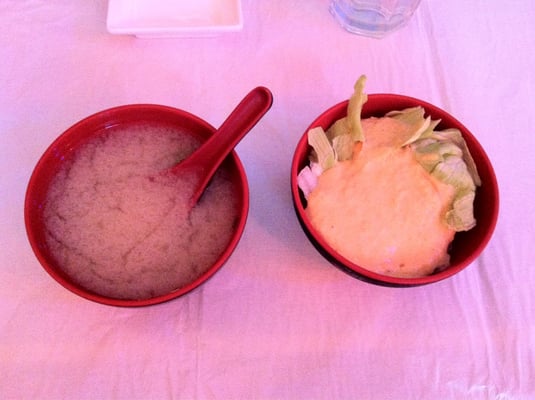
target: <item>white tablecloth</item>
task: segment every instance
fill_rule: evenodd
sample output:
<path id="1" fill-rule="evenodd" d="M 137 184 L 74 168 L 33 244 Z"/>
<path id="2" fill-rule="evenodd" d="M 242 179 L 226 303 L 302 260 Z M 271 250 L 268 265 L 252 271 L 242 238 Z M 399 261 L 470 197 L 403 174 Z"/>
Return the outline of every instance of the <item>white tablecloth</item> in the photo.
<path id="1" fill-rule="evenodd" d="M 338 26 L 328 12 L 328 0 L 243 0 L 243 31 L 209 38 L 140 39 L 106 32 L 107 1 L 101 0 L 3 0 L 0 7 L 0 399 L 12 399 L 531 399 L 535 398 L 535 198 L 534 119 L 535 3 L 529 0 L 499 1 L 424 0 L 408 26 L 380 41 L 350 34 Z M 160 305 L 136 309 L 106 306 L 86 300 L 64 289 L 43 270 L 30 249 L 23 224 L 23 205 L 26 185 L 37 160 L 55 137 L 79 119 L 105 108 L 128 103 L 158 103 L 185 109 L 218 126 L 246 92 L 258 85 L 268 86 L 275 96 L 272 110 L 236 148 L 249 177 L 251 205 L 245 234 L 228 263 L 203 286 L 185 296 Z M 294 147 L 310 122 L 326 108 L 347 98 L 358 75 L 368 75 L 367 91 L 400 93 L 424 99 L 452 113 L 474 133 L 493 162 L 500 187 L 500 215 L 495 234 L 483 254 L 463 272 L 440 283 L 408 289 L 379 287 L 357 280 L 333 267 L 318 254 L 301 230 L 291 204 L 289 173 Z"/>

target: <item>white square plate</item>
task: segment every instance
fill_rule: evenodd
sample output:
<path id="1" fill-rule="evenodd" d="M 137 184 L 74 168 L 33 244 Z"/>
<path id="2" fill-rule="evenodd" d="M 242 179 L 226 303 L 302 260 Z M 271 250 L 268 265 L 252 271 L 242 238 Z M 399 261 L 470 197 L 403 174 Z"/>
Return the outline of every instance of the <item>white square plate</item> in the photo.
<path id="1" fill-rule="evenodd" d="M 213 36 L 226 32 L 238 31 L 242 29 L 243 23 L 242 19 L 241 0 L 109 0 L 108 7 L 107 28 L 110 33 L 117 34 L 130 34 L 139 37 L 180 37 Z"/>

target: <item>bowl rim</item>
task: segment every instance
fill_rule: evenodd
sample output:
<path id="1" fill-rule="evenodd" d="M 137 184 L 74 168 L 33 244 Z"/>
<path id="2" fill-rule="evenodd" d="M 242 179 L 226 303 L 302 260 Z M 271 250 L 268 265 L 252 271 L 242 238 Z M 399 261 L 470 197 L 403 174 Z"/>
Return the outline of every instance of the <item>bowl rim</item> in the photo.
<path id="1" fill-rule="evenodd" d="M 39 243 L 34 226 L 34 218 L 39 214 L 36 209 L 42 207 L 42 204 L 34 204 L 40 179 L 46 175 L 46 166 L 55 152 L 57 148 L 68 148 L 71 152 L 75 146 L 69 140 L 75 137 L 92 124 L 100 125 L 91 130 L 96 133 L 121 123 L 128 124 L 139 122 L 160 122 L 160 120 L 148 118 L 145 113 L 154 113 L 185 119 L 196 126 L 198 136 L 205 139 L 217 129 L 201 118 L 187 111 L 177 108 L 163 105 L 147 103 L 124 104 L 96 112 L 80 120 L 65 130 L 53 140 L 40 157 L 35 165 L 27 184 L 24 203 L 24 221 L 27 238 L 34 254 L 45 271 L 59 284 L 73 293 L 83 298 L 105 305 L 123 307 L 138 307 L 149 306 L 166 302 L 186 294 L 199 287 L 215 274 L 228 260 L 240 241 L 247 221 L 250 205 L 248 181 L 244 167 L 235 150 L 231 152 L 224 162 L 234 170 L 241 193 L 239 201 L 242 205 L 234 231 L 229 243 L 213 265 L 197 278 L 184 286 L 165 294 L 146 299 L 124 299 L 105 296 L 85 289 L 71 281 L 55 268 L 47 256 L 44 244 Z M 134 112 L 139 113 L 139 117 L 125 114 Z"/>
<path id="2" fill-rule="evenodd" d="M 337 119 L 347 115 L 347 107 L 349 100 L 342 101 L 330 107 L 315 118 L 305 131 L 297 143 L 291 165 L 291 189 L 293 205 L 298 219 L 308 238 L 321 254 L 336 266 L 353 276 L 367 282 L 390 287 L 408 287 L 425 285 L 443 280 L 456 274 L 472 263 L 482 252 L 490 240 L 496 227 L 499 211 L 499 191 L 495 172 L 486 152 L 476 138 L 460 121 L 444 110 L 426 101 L 411 96 L 389 93 L 368 94 L 368 99 L 363 108 L 363 117 L 382 116 L 390 110 L 406 108 L 412 106 L 421 105 L 427 114 L 435 118 L 439 117 L 441 121 L 440 126 L 454 127 L 459 129 L 464 137 L 469 139 L 472 149 L 476 148 L 489 171 L 490 186 L 494 202 L 491 213 L 491 219 L 488 223 L 488 227 L 477 246 L 464 260 L 441 271 L 424 277 L 410 278 L 395 277 L 381 274 L 368 270 L 352 262 L 341 255 L 330 246 L 313 227 L 307 217 L 303 203 L 303 197 L 297 183 L 297 177 L 303 162 L 303 157 L 309 154 L 310 149 L 307 138 L 307 134 L 310 129 L 319 126 L 327 130 L 328 126 L 321 125 L 321 121 L 329 120 L 329 126 Z M 408 104 L 407 106 L 397 107 L 379 111 L 368 109 L 378 100 L 393 104 Z M 303 149 L 307 149 L 306 154 L 301 153 Z"/>

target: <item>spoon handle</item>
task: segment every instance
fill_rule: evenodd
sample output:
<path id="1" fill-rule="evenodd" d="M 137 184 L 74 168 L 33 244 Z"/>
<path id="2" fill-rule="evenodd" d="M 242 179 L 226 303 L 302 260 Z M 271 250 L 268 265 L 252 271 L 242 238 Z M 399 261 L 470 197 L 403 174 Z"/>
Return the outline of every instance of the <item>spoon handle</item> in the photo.
<path id="1" fill-rule="evenodd" d="M 270 108 L 273 101 L 273 97 L 270 90 L 261 86 L 255 88 L 246 95 L 231 113 L 216 132 L 204 143 L 188 157 L 174 167 L 173 172 L 182 172 L 188 169 L 194 170 L 198 175 L 199 182 L 196 190 L 191 199 L 191 204 L 195 204 L 201 196 L 218 167 L 239 142 L 256 124 Z"/>

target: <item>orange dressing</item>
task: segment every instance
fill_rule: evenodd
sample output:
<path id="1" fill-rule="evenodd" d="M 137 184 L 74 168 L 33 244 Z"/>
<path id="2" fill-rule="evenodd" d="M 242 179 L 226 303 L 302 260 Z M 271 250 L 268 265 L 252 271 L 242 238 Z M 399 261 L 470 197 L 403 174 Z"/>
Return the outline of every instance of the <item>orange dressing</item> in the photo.
<path id="1" fill-rule="evenodd" d="M 403 122 L 388 118 L 362 120 L 366 139 L 364 143 L 357 142 L 352 160 L 340 162 L 320 175 L 317 186 L 308 198 L 307 213 L 313 225 L 336 251 L 351 261 L 365 268 L 381 274 L 400 277 L 416 277 L 428 275 L 438 267 L 445 266 L 449 263 L 448 247 L 455 233 L 444 222 L 444 215 L 453 200 L 454 188 L 439 181 L 422 168 L 416 160 L 410 147 L 400 147 L 410 133 Z"/>

